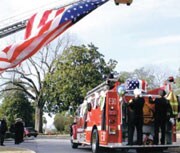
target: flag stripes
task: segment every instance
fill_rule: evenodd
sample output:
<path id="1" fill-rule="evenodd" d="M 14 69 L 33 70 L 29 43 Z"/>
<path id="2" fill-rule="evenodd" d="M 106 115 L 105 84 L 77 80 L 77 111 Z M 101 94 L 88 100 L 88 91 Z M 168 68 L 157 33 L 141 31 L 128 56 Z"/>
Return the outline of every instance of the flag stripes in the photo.
<path id="1" fill-rule="evenodd" d="M 9 68 L 12 68 L 16 66 L 25 60 L 33 55 L 44 46 L 48 44 L 62 33 L 71 26 L 77 22 L 82 18 L 94 10 L 108 1 L 109 0 L 83 0 L 76 3 L 71 6 L 66 7 L 58 9 L 59 10 L 47 10 L 44 12 L 38 13 L 33 15 L 28 21 L 25 33 L 24 40 L 22 40 L 12 45 L 8 46 L 0 52 L 0 73 Z"/>

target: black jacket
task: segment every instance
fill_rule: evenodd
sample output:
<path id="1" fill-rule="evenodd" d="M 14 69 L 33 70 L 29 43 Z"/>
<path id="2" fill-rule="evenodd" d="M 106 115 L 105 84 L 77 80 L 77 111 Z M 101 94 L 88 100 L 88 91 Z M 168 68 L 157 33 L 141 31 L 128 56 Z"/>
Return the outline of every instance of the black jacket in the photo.
<path id="1" fill-rule="evenodd" d="M 132 99 L 132 101 L 133 102 L 129 103 L 129 107 L 133 112 L 134 110 L 134 118 L 138 119 L 139 118 L 143 118 L 143 108 L 145 101 L 143 97 L 139 97 Z"/>
<path id="2" fill-rule="evenodd" d="M 170 105 L 168 100 L 163 97 L 159 98 L 156 98 L 154 102 L 155 104 L 155 111 L 154 115 L 155 119 L 160 120 L 169 120 L 172 115 L 172 109 Z"/>
<path id="3" fill-rule="evenodd" d="M 5 120 L 3 120 L 5 119 L 1 120 L 0 132 L 1 134 L 5 134 L 7 130 L 7 124 Z"/>

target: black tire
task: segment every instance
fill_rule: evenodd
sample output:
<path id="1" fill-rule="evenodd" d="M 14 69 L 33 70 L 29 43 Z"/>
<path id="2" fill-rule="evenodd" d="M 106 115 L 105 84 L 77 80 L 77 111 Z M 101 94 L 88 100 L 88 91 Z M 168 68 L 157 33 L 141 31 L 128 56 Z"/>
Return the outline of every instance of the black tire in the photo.
<path id="1" fill-rule="evenodd" d="M 97 129 L 93 129 L 91 139 L 91 145 L 92 153 L 100 153 L 99 140 L 98 130 Z"/>
<path id="2" fill-rule="evenodd" d="M 71 140 L 71 146 L 73 149 L 77 149 L 78 147 L 78 143 L 74 143 L 72 139 Z"/>

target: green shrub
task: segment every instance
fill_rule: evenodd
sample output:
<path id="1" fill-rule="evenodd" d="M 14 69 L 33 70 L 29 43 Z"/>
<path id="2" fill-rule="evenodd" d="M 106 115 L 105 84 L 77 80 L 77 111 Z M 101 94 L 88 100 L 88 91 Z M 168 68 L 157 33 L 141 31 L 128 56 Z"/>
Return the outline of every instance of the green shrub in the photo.
<path id="1" fill-rule="evenodd" d="M 179 131 L 180 131 L 180 122 L 177 122 L 176 126 L 176 130 Z"/>
<path id="2" fill-rule="evenodd" d="M 68 115 L 64 115 L 63 113 L 59 113 L 55 115 L 54 120 L 54 125 L 58 132 L 63 133 L 67 133 L 65 134 L 69 133 L 69 128 L 72 123 L 73 119 L 72 117 Z"/>

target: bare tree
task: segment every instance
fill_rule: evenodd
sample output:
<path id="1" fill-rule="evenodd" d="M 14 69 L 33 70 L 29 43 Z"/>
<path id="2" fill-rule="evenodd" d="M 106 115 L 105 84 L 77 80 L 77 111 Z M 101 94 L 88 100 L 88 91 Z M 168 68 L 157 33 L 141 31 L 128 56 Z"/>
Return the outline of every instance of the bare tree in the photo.
<path id="1" fill-rule="evenodd" d="M 13 88 L 5 89 L 1 91 L 14 90 L 21 90 L 25 92 L 28 96 L 35 104 L 35 129 L 39 131 L 40 132 L 42 132 L 43 116 L 43 108 L 45 104 L 46 100 L 43 96 L 44 92 L 43 92 L 46 87 L 46 83 L 43 78 L 45 78 L 47 73 L 52 74 L 54 70 L 55 66 L 55 62 L 61 54 L 63 50 L 72 45 L 73 41 L 72 37 L 69 36 L 71 35 L 66 35 L 55 41 L 54 41 L 39 51 L 36 55 L 22 63 L 23 64 L 18 67 L 14 69 L 7 70 L 6 73 L 1 74 L 1 81 L 3 78 L 4 82 L 1 86 L 2 87 L 5 85 L 10 84 L 14 84 Z"/>
<path id="2" fill-rule="evenodd" d="M 167 68 L 155 66 L 151 66 L 151 68 L 149 68 L 149 72 L 152 73 L 150 74 L 154 76 L 154 84 L 157 86 L 161 86 L 164 82 L 164 81 L 168 79 L 169 75 L 170 77 L 172 73 L 172 70 L 167 69 Z"/>

